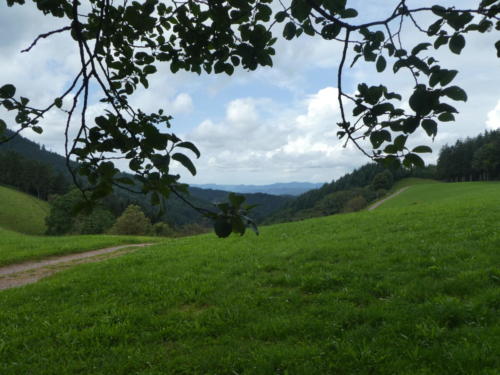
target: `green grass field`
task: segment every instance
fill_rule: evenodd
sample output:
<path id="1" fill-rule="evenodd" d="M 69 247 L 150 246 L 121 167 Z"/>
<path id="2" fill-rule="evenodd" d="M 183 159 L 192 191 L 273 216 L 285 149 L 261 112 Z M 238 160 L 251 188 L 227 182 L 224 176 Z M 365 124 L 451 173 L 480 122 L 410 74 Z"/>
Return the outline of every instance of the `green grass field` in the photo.
<path id="1" fill-rule="evenodd" d="M 49 207 L 48 203 L 26 194 L 0 185 L 0 227 L 27 234 L 43 234 L 46 228 L 45 223 L 45 218 L 49 212 Z"/>
<path id="2" fill-rule="evenodd" d="M 28 286 L 0 292 L 0 374 L 398 374 L 497 374 L 500 367 L 500 229 L 500 185 L 480 184 L 453 199 L 454 184 L 438 184 L 447 198 L 429 203 L 334 216 L 260 228 L 263 234 L 217 239 L 213 234 L 177 239 L 103 262 L 80 265 Z"/>
<path id="3" fill-rule="evenodd" d="M 403 184 L 399 188 L 406 186 L 411 186 L 405 191 L 387 201 L 376 209 L 400 208 L 415 205 L 425 205 L 430 206 L 437 202 L 442 203 L 448 202 L 451 204 L 466 200 L 480 204 L 483 200 L 483 196 L 492 196 L 496 194 L 500 194 L 500 183 L 496 182 L 475 182 L 453 183 L 425 183 L 421 182 L 416 184 L 404 184 L 408 181 L 403 180 Z"/>
<path id="4" fill-rule="evenodd" d="M 50 256 L 60 255 L 104 248 L 123 244 L 146 243 L 157 242 L 159 238 L 147 237 L 125 236 L 97 235 L 65 236 L 35 236 L 25 235 L 0 228 L 0 266 L 31 260 L 41 259 Z"/>

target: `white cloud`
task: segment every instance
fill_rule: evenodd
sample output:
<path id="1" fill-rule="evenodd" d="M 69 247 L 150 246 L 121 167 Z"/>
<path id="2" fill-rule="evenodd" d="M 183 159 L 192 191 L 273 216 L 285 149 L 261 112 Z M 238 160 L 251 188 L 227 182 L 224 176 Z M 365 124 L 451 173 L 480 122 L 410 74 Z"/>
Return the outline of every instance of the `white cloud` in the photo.
<path id="1" fill-rule="evenodd" d="M 487 129 L 492 130 L 500 129 L 500 100 L 498 100 L 497 105 L 492 110 L 488 112 L 487 117 L 486 125 Z"/>
<path id="2" fill-rule="evenodd" d="M 193 103 L 192 99 L 190 95 L 186 93 L 179 93 L 171 103 L 172 111 L 173 114 L 183 114 L 190 113 L 193 109 Z"/>
<path id="3" fill-rule="evenodd" d="M 312 181 L 328 181 L 343 174 L 347 171 L 368 161 L 350 145 L 345 148 L 336 136 L 336 124 L 339 120 L 339 110 L 337 102 L 337 88 L 326 87 L 296 103 L 294 107 L 283 110 L 273 101 L 269 99 L 241 98 L 232 101 L 227 105 L 225 118 L 218 122 L 208 119 L 202 122 L 187 138 L 195 142 L 201 149 L 202 157 L 198 164 L 199 176 L 196 181 L 208 182 L 212 180 L 222 183 L 236 183 L 240 181 L 259 183 L 275 181 L 305 180 Z"/>

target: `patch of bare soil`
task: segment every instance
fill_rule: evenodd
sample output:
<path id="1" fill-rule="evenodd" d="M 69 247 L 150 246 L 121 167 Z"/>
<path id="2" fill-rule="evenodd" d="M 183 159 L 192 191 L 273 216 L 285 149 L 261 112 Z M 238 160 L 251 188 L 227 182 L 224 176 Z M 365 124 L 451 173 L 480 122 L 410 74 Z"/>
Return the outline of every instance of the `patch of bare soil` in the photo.
<path id="1" fill-rule="evenodd" d="M 33 283 L 45 277 L 78 264 L 101 261 L 107 259 L 119 256 L 152 244 L 131 244 L 80 253 L 48 258 L 40 261 L 33 261 L 0 267 L 0 290 L 6 289 Z"/>

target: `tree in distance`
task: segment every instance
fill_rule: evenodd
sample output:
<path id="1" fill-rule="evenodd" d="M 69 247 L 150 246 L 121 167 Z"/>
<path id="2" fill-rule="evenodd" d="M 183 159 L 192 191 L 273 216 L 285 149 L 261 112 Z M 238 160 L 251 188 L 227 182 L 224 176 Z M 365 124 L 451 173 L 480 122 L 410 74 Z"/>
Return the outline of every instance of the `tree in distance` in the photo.
<path id="1" fill-rule="evenodd" d="M 388 190 L 392 187 L 394 180 L 392 173 L 388 170 L 384 170 L 386 171 L 381 172 L 374 176 L 372 183 L 373 189 L 373 190 L 378 191 L 382 189 L 384 190 Z"/>
<path id="2" fill-rule="evenodd" d="M 353 144 L 370 159 L 393 165 L 421 166 L 425 163 L 418 154 L 432 152 L 430 147 L 422 145 L 409 149 L 405 143 L 421 127 L 432 139 L 436 136 L 440 123 L 454 121 L 457 110 L 451 102 L 467 100 L 467 93 L 453 82 L 459 71 L 445 68 L 433 55 L 433 50 L 444 49 L 451 54 L 461 54 L 471 33 L 483 34 L 500 28 L 500 0 L 471 0 L 467 9 L 439 5 L 410 8 L 405 0 L 395 0 L 393 9 L 382 18 L 361 22 L 357 20 L 358 12 L 347 0 L 293 0 L 276 2 L 276 7 L 271 7 L 273 0 L 200 0 L 121 2 L 101 0 L 36 1 L 38 9 L 45 14 L 66 20 L 66 26 L 38 35 L 23 52 L 36 48 L 39 40 L 64 33 L 78 46 L 80 65 L 68 87 L 43 108 L 33 108 L 26 93 L 18 93 L 13 83 L 0 85 L 0 107 L 12 113 L 18 127 L 13 136 L 26 128 L 41 134 L 40 120 L 48 111 L 62 111 L 67 117 L 66 128 L 70 127 L 75 116 L 80 119 L 74 139 L 67 139 L 66 158 L 75 157 L 78 167 L 70 167 L 74 181 L 86 195 L 86 205 L 90 206 L 117 187 L 151 195 L 151 202 L 158 205 L 171 194 L 175 194 L 193 208 L 217 223 L 230 223 L 232 232 L 243 234 L 246 226 L 252 224 L 247 215 L 248 208 L 235 207 L 230 200 L 227 209 L 206 210 L 195 206 L 183 195 L 188 189 L 170 169 L 172 159 L 179 162 L 192 174 L 197 174 L 192 157 L 200 158 L 200 152 L 193 143 L 179 138 L 170 129 L 172 117 L 161 109 L 150 114 L 132 106 L 128 98 L 141 86 L 146 89 L 159 64 L 168 64 L 173 74 L 181 70 L 196 73 L 232 74 L 237 67 L 250 70 L 273 65 L 274 45 L 279 37 L 288 40 L 306 36 L 324 39 L 342 46 L 337 75 L 338 99 L 341 114 L 337 124 L 339 138 Z M 382 84 L 372 86 L 360 81 L 355 95 L 346 94 L 343 87 L 344 67 L 360 63 L 373 64 L 380 73 L 388 69 L 399 76 L 406 75 L 413 89 L 407 98 Z M 405 21 L 428 40 L 414 45 L 401 44 L 401 24 Z M 93 93 L 98 89 L 105 108 L 96 118 L 89 118 L 88 110 L 90 87 Z M 114 165 L 116 152 L 127 159 L 134 178 L 124 177 Z M 8 123 L 0 118 L 0 144 L 13 137 L 3 135 Z M 8 6 L 25 6 L 24 0 L 7 0 Z M 500 40 L 493 47 L 500 58 Z M 420 24 L 417 15 L 425 16 L 427 24 Z M 360 143 L 369 139 L 371 146 L 368 150 Z M 346 102 L 352 105 L 352 114 L 347 113 Z M 410 111 L 399 104 L 408 100 Z M 355 57 L 348 62 L 348 51 Z M 277 33 L 276 24 L 284 24 Z M 228 234 L 226 229 L 217 233 Z"/>
<path id="3" fill-rule="evenodd" d="M 110 234 L 121 235 L 148 235 L 152 234 L 152 225 L 149 219 L 143 213 L 139 206 L 135 205 L 129 205 L 111 228 L 109 232 Z"/>
<path id="4" fill-rule="evenodd" d="M 76 189 L 74 189 L 63 195 L 53 195 L 49 201 L 51 206 L 49 214 L 45 219 L 47 227 L 46 234 L 51 235 L 76 234 L 100 234 L 105 232 L 113 225 L 115 218 L 111 212 L 103 207 L 97 206 L 90 212 L 80 212 L 75 215 L 74 208 L 81 198 L 81 192 Z"/>
<path id="5" fill-rule="evenodd" d="M 171 226 L 168 224 L 164 222 L 158 222 L 153 225 L 152 230 L 154 235 L 157 236 L 168 237 L 172 237 L 175 233 Z"/>

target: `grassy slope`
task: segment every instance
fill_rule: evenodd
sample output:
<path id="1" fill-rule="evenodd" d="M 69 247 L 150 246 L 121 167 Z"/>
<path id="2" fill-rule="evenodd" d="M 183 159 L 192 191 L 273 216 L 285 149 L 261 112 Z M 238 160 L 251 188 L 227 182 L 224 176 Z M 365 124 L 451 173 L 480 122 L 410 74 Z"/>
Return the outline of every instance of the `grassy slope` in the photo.
<path id="1" fill-rule="evenodd" d="M 82 265 L 30 286 L 0 292 L 0 374 L 70 374 L 79 373 L 108 374 L 236 374 L 378 374 L 498 374 L 500 343 L 500 270 L 499 194 L 486 184 L 459 199 L 384 210 L 335 216 L 262 228 L 262 236 L 249 235 L 220 240 L 211 235 L 183 238 L 104 262 Z"/>
<path id="2" fill-rule="evenodd" d="M 47 202 L 42 201 L 24 193 L 0 185 L 0 227 L 23 233 L 32 234 L 41 234 L 45 232 L 45 218 L 49 211 L 49 206 Z"/>
<path id="3" fill-rule="evenodd" d="M 439 202 L 443 203 L 447 201 L 453 205 L 453 202 L 470 199 L 475 196 L 481 194 L 489 195 L 500 194 L 500 183 L 496 182 L 467 182 L 465 183 L 427 183 L 417 184 L 413 186 L 409 185 L 409 189 L 393 198 L 388 200 L 377 209 L 381 209 L 400 208 L 415 205 L 428 205 Z"/>
<path id="4" fill-rule="evenodd" d="M 417 185 L 426 184 L 439 184 L 443 182 L 441 182 L 436 180 L 419 178 L 415 178 L 411 177 L 413 178 L 407 178 L 397 181 L 392 188 L 391 191 L 392 192 L 396 191 L 404 187 Z"/>
<path id="5" fill-rule="evenodd" d="M 29 260 L 34 260 L 44 258 L 55 255 L 60 255 L 110 247 L 116 245 L 149 242 L 156 242 L 159 238 L 129 236 L 91 235 L 51 237 L 53 236 L 30 236 L 7 230 L 0 228 L 0 266 L 16 263 Z"/>

